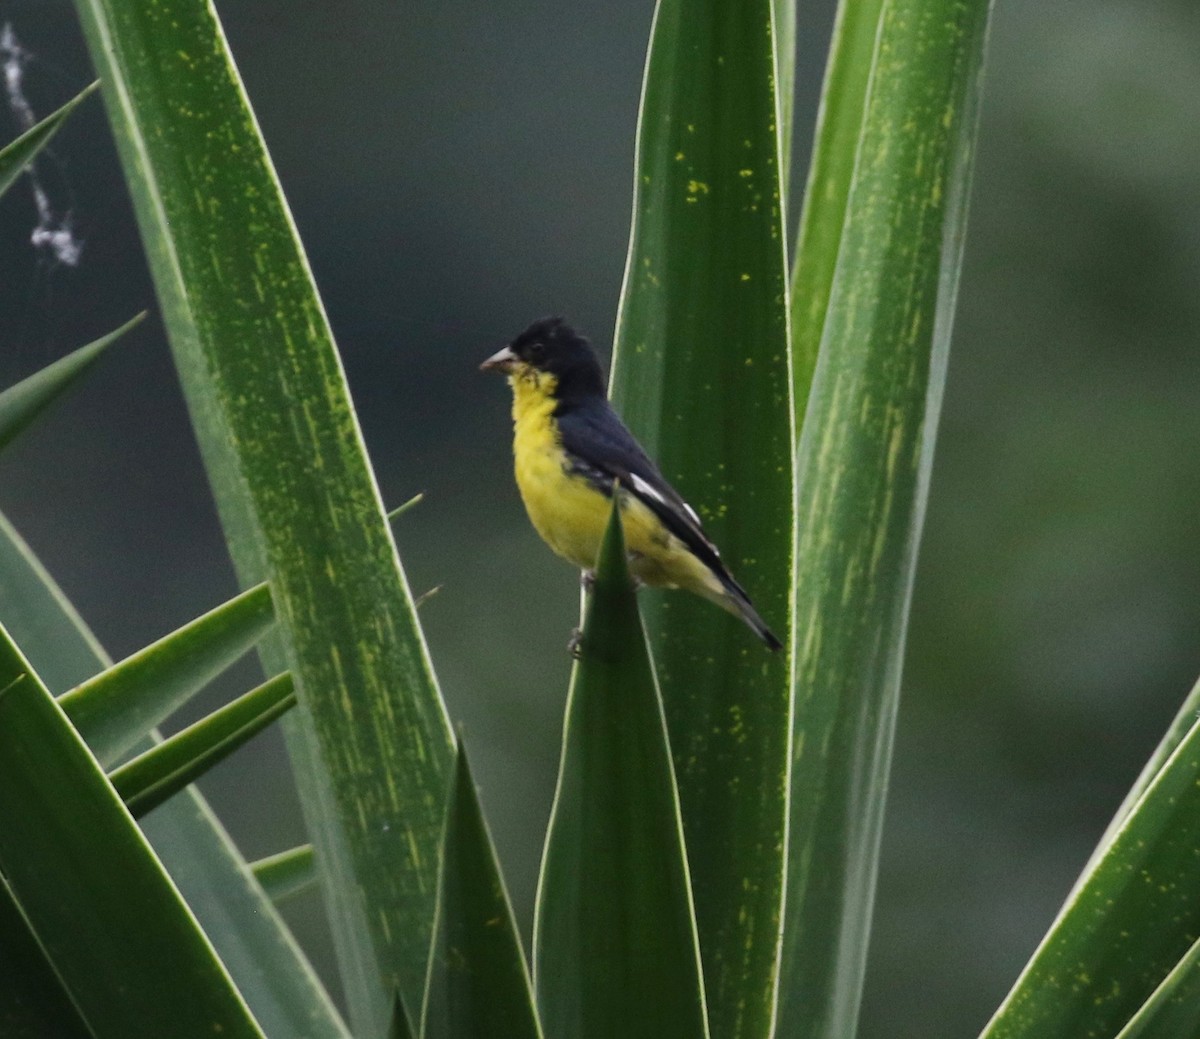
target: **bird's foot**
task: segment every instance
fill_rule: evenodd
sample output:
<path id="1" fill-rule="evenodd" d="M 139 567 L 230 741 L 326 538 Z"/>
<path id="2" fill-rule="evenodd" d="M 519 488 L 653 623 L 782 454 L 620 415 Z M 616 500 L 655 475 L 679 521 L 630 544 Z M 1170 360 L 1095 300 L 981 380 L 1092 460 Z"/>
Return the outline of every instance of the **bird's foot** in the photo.
<path id="1" fill-rule="evenodd" d="M 567 645 L 567 650 L 574 660 L 582 659 L 583 634 L 581 628 L 574 628 L 569 638 Z"/>
<path id="2" fill-rule="evenodd" d="M 582 570 L 580 577 L 580 583 L 585 592 L 590 592 L 594 586 L 596 578 L 595 570 Z"/>

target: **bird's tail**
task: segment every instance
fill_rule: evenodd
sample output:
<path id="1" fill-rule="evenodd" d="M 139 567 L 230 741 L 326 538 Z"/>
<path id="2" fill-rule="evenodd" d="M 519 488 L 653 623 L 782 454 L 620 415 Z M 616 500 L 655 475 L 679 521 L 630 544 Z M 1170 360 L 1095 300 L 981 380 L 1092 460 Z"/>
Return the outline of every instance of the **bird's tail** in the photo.
<path id="1" fill-rule="evenodd" d="M 719 597 L 714 597 L 714 601 L 732 614 L 740 618 L 771 651 L 779 651 L 783 644 L 766 624 L 756 610 L 743 588 L 727 573 L 720 576 L 723 591 Z"/>

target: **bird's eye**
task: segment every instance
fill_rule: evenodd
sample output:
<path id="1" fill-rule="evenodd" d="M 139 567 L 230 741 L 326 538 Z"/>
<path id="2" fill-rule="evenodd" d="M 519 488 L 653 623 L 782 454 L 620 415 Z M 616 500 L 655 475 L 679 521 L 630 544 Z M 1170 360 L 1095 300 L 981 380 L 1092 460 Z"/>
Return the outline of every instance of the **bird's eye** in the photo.
<path id="1" fill-rule="evenodd" d="M 545 349 L 544 344 L 539 341 L 530 343 L 526 350 L 527 357 L 529 361 L 536 364 L 542 361 L 545 355 Z"/>

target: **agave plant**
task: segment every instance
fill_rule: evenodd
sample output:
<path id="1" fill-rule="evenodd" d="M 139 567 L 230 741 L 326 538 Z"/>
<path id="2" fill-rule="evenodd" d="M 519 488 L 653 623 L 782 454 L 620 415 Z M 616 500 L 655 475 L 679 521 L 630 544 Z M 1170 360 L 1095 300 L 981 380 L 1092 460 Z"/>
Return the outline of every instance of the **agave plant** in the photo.
<path id="1" fill-rule="evenodd" d="M 0 1021 L 5 1035 L 534 1036 L 846 1039 L 856 1030 L 906 626 L 961 261 L 989 6 L 986 0 L 843 0 L 832 39 L 821 114 L 794 250 L 786 229 L 795 10 L 786 0 L 659 0 L 647 60 L 637 143 L 635 211 L 615 349 L 611 393 L 671 479 L 714 506 L 704 521 L 770 616 L 787 618 L 786 652 L 768 657 L 730 618 L 699 601 L 633 594 L 618 519 L 610 520 L 567 698 L 561 770 L 543 858 L 530 972 L 463 746 L 448 717 L 318 294 L 214 10 L 203 0 L 77 0 L 137 216 L 179 374 L 243 594 L 114 665 L 12 526 L 0 524 L 0 953 Z M 1200 907 L 1188 874 L 1200 843 L 1197 733 L 1189 701 L 985 1036 L 1181 1036 L 1196 1030 Z M 287 711 L 287 743 L 313 843 L 247 865 L 190 783 L 214 762 Z M 270 902 L 314 877 L 321 886 L 350 1017 L 347 1025 Z M 153 728 L 252 645 L 273 679 L 164 742 Z M 0 395 L 0 445 L 85 371 L 124 327 Z M 9 186 L 84 95 L 0 151 L 0 191 Z"/>

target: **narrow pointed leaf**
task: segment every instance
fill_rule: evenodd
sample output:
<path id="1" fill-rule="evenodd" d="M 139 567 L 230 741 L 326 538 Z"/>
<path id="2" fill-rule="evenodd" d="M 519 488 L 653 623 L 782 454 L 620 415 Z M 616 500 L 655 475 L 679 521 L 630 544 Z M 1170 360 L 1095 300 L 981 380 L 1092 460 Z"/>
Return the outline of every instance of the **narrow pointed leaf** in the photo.
<path id="1" fill-rule="evenodd" d="M 540 1039 L 541 1035 L 527 965 L 496 855 L 481 809 L 461 740 L 446 809 L 446 823 L 441 847 L 437 907 L 420 1033 L 423 1039 L 458 1039 L 465 1036 L 503 1036 L 507 1039 Z"/>
<path id="2" fill-rule="evenodd" d="M 0 879 L 0 1034 L 8 1039 L 43 1039 L 50 1036 L 60 1039 L 91 1039 L 91 1035 L 16 904 L 6 884 Z"/>
<path id="3" fill-rule="evenodd" d="M 1116 1039 L 1173 1039 L 1200 1034 L 1200 940 L 1197 940 L 1137 1012 L 1117 1035 Z"/>
<path id="4" fill-rule="evenodd" d="M 110 344 L 141 322 L 145 315 L 141 313 L 116 330 L 56 361 L 18 383 L 0 392 L 0 449 L 5 446 L 61 394 L 86 372 Z"/>
<path id="5" fill-rule="evenodd" d="M 394 522 L 424 500 L 424 492 L 419 492 L 396 508 L 387 512 L 387 518 L 389 523 Z"/>
<path id="6" fill-rule="evenodd" d="M 204 0 L 75 0 L 90 51 L 105 84 L 104 94 L 188 406 L 242 584 L 269 580 L 281 626 L 262 645 L 268 671 L 292 671 L 302 709 L 285 729 L 306 814 L 322 865 L 322 878 L 355 1031 L 366 1036 L 384 1031 L 396 985 L 418 1006 L 423 990 L 436 884 L 436 854 L 452 745 L 450 730 L 326 319 L 284 199 L 212 4 Z"/>
<path id="7" fill-rule="evenodd" d="M 291 675 L 285 673 L 274 678 L 145 752 L 112 772 L 110 779 L 131 813 L 136 817 L 144 815 L 198 778 L 281 716 L 296 703 Z"/>
<path id="8" fill-rule="evenodd" d="M 775 78 L 780 130 L 780 181 L 785 199 L 788 193 L 793 155 L 794 108 L 797 31 L 796 0 L 774 0 L 772 8 L 773 21 L 772 25 L 775 48 Z"/>
<path id="9" fill-rule="evenodd" d="M 539 883 L 534 942 L 535 990 L 544 1031 L 557 1039 L 659 1039 L 664 1036 L 704 1037 L 709 1034 L 678 799 L 661 702 L 632 584 L 625 564 L 623 532 L 614 509 L 603 544 L 582 632 L 581 657 L 574 670 L 565 710 L 563 754 Z"/>
<path id="10" fill-rule="evenodd" d="M 19 907 L 89 1027 L 99 1037 L 141 1035 L 213 1035 L 256 1037 L 263 1035 L 199 926 L 140 832 L 64 714 L 5 632 L 0 628 L 0 868 Z"/>
<path id="11" fill-rule="evenodd" d="M 1189 956 L 1200 930 L 1200 903 L 1195 882 L 1197 861 L 1200 857 L 1200 723 L 1196 721 L 1133 808 L 1100 859 L 1072 893 L 1059 916 L 983 1034 L 986 1039 L 1031 1039 L 1048 1036 L 1115 1035 L 1154 993 L 1181 960 Z M 1186 964 L 1174 981 L 1191 985 Z"/>
<path id="12" fill-rule="evenodd" d="M 989 12 L 988 0 L 886 0 L 882 15 L 854 176 L 797 461 L 797 531 L 793 628 L 794 721 L 786 901 L 777 1034 L 783 1039 L 839 1039 L 856 1034 L 909 602 L 928 488 L 963 241 L 982 59 Z"/>
<path id="13" fill-rule="evenodd" d="M 1196 718 L 1200 716 L 1200 681 L 1198 681 L 1185 699 L 1172 723 L 1115 814 L 1098 843 L 1080 879 L 1084 879 L 1097 860 L 1102 856 L 1131 811 L 1167 761 L 1190 731 Z"/>
<path id="14" fill-rule="evenodd" d="M 256 861 L 250 866 L 256 880 L 270 899 L 277 905 L 315 885 L 317 881 L 315 858 L 311 844 L 306 844 Z"/>
<path id="15" fill-rule="evenodd" d="M 812 154 L 803 201 L 792 278 L 791 302 L 794 392 L 798 430 L 803 423 L 840 247 L 846 208 L 862 126 L 875 42 L 883 0 L 839 0 L 828 57 Z"/>
<path id="16" fill-rule="evenodd" d="M 649 52 L 639 125 L 634 217 L 617 333 L 611 394 L 619 410 L 667 477 L 696 509 L 737 580 L 745 586 L 765 620 L 781 637 L 786 634 L 792 537 L 792 413 L 787 338 L 787 273 L 782 213 L 772 0 L 659 0 Z M 785 654 L 770 654 L 738 620 L 692 595 L 669 593 L 645 596 L 646 623 L 655 654 L 673 748 L 690 858 L 713 1033 L 724 1038 L 767 1036 L 772 1018 L 782 889 L 789 695 Z"/>
<path id="17" fill-rule="evenodd" d="M 303 1035 L 312 1039 L 348 1039 L 348 1033 L 313 970 L 211 810 L 193 787 L 143 821 L 142 827 L 268 1036 Z M 88 628 L 8 520 L 0 513 L 0 619 L 10 627 L 52 689 L 65 690 L 112 663 Z"/>
<path id="18" fill-rule="evenodd" d="M 413 1027 L 401 996 L 398 991 L 394 998 L 392 1010 L 387 1033 L 387 1039 L 417 1039 L 418 1034 Z"/>
<path id="19" fill-rule="evenodd" d="M 74 98 L 0 150 L 0 196 L 4 193 L 54 135 L 74 109 L 88 96 L 96 90 L 99 84 L 92 83 Z"/>
<path id="20" fill-rule="evenodd" d="M 67 692 L 58 701 L 99 761 L 107 767 L 117 761 L 138 741 L 257 643 L 275 619 L 268 587 L 260 584 Z"/>

